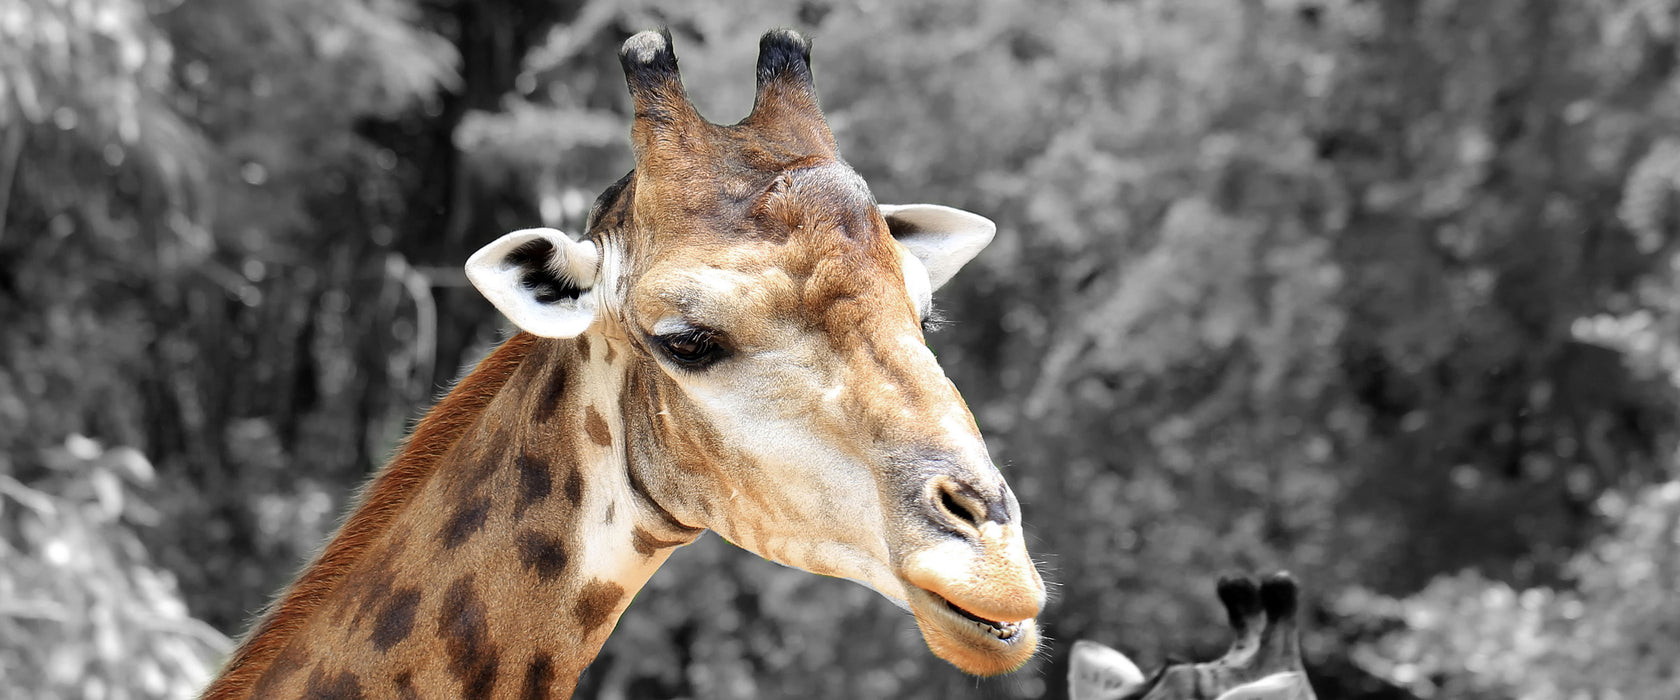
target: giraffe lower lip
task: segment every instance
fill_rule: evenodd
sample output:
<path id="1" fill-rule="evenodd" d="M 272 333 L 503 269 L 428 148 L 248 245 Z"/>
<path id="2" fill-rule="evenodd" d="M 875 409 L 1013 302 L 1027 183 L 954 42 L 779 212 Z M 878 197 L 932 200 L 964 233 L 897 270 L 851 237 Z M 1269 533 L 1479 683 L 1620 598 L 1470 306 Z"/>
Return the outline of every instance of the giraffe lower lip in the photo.
<path id="1" fill-rule="evenodd" d="M 1038 634 L 1035 618 L 1027 618 L 1014 622 L 1001 622 L 976 615 L 924 587 L 912 585 L 906 588 L 907 598 L 923 636 L 932 651 L 964 672 L 980 676 L 993 676 L 1017 670 L 1031 659 L 1038 647 Z"/>

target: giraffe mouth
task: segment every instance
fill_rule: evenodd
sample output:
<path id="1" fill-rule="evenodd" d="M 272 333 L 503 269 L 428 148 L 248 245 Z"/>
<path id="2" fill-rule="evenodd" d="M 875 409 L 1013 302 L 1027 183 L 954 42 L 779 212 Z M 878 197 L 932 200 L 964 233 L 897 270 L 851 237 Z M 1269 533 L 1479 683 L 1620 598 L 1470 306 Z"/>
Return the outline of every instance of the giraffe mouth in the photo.
<path id="1" fill-rule="evenodd" d="M 907 589 L 909 606 L 927 643 L 932 651 L 964 672 L 982 676 L 992 676 L 1016 670 L 1030 660 L 1038 645 L 1038 636 L 1035 618 L 1014 621 L 996 620 L 973 613 L 945 597 L 921 587 L 912 586 Z"/>
<path id="2" fill-rule="evenodd" d="M 930 596 L 942 604 L 949 610 L 971 622 L 983 631 L 999 640 L 1008 642 L 1014 640 L 1021 631 L 1022 626 L 1027 621 L 1013 622 L 1007 622 L 991 620 L 972 613 L 955 604 L 943 597 L 929 592 Z"/>

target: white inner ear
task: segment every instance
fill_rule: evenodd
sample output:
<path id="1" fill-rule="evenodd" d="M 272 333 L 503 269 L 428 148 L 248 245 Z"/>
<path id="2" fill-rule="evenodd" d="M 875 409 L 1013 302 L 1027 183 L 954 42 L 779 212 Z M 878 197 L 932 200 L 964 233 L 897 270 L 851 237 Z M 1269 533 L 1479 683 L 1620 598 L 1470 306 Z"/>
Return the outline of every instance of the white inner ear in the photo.
<path id="1" fill-rule="evenodd" d="M 549 228 L 536 228 L 512 232 L 483 247 L 470 257 L 465 267 L 467 277 L 481 293 L 519 328 L 541 337 L 568 338 L 580 335 L 593 323 L 597 306 L 594 288 L 599 252 L 594 242 L 573 240 L 560 231 Z M 564 286 L 577 290 L 577 294 L 550 301 L 538 299 L 535 289 L 525 284 L 526 277 L 533 274 L 546 275 L 556 279 Z M 540 239 L 553 245 L 547 259 L 539 262 L 545 269 L 532 269 L 536 261 L 515 259 L 512 253 Z"/>
<path id="2" fill-rule="evenodd" d="M 930 289 L 938 289 L 953 277 L 962 266 L 974 258 L 992 239 L 997 226 L 987 218 L 962 210 L 933 204 L 883 204 L 878 206 L 896 240 L 911 252 L 926 270 Z"/>
<path id="3" fill-rule="evenodd" d="M 900 256 L 902 272 L 910 297 L 914 304 L 919 318 L 926 319 L 932 308 L 932 287 L 930 275 L 918 257 L 906 247 L 900 244 Z"/>
<path id="4" fill-rule="evenodd" d="M 1070 660 L 1069 681 L 1069 700 L 1111 700 L 1121 697 L 1135 687 L 1145 682 L 1145 677 L 1135 664 L 1121 652 L 1102 644 L 1085 640 L 1075 641 Z"/>

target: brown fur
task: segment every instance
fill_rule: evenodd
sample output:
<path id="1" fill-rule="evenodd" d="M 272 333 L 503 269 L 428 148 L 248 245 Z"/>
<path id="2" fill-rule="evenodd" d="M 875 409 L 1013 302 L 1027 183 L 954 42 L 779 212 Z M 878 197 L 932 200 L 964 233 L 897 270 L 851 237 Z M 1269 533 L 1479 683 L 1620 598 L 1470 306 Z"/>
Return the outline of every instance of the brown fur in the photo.
<path id="1" fill-rule="evenodd" d="M 309 619 L 374 541 L 384 534 L 392 520 L 433 473 L 440 459 L 478 418 L 527 355 L 537 338 L 521 332 L 502 344 L 426 414 L 396 457 L 379 473 L 364 492 L 357 507 L 322 552 L 275 605 L 271 607 L 234 652 L 223 673 L 201 696 L 206 700 L 228 700 L 249 697 L 256 682 L 291 641 L 302 624 Z"/>

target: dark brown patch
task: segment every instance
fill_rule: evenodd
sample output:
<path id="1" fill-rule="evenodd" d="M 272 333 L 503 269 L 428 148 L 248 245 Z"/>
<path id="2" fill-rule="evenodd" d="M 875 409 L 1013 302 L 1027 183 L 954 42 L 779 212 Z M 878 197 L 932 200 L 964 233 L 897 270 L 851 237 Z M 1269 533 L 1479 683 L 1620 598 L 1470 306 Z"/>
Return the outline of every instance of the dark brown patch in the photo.
<path id="1" fill-rule="evenodd" d="M 253 689 L 253 697 L 259 697 L 272 692 L 303 667 L 307 659 L 301 643 L 294 643 L 289 645 L 275 657 L 265 673 L 258 679 Z"/>
<path id="2" fill-rule="evenodd" d="M 484 527 L 491 505 L 491 499 L 487 496 L 480 497 L 458 507 L 454 513 L 446 523 L 441 533 L 445 549 L 452 549 L 462 544 Z"/>
<path id="3" fill-rule="evenodd" d="M 595 579 L 587 583 L 578 594 L 572 611 L 579 627 L 578 634 L 585 637 L 610 620 L 617 605 L 624 595 L 624 589 L 618 583 Z"/>
<path id="4" fill-rule="evenodd" d="M 615 516 L 616 502 L 609 501 L 604 515 L 604 523 L 609 525 L 613 523 Z"/>
<path id="5" fill-rule="evenodd" d="M 394 568 L 397 552 L 407 542 L 400 542 L 386 547 L 376 560 L 369 565 L 366 571 L 345 582 L 346 592 L 343 604 L 356 603 L 356 611 L 350 623 L 351 629 L 359 629 L 363 620 L 373 613 L 377 605 L 389 597 L 391 590 L 396 585 L 396 573 Z"/>
<path id="6" fill-rule="evenodd" d="M 616 360 L 617 354 L 615 343 L 609 341 L 605 344 L 606 346 L 604 361 L 610 364 Z"/>
<path id="7" fill-rule="evenodd" d="M 522 700 L 545 700 L 550 697 L 550 692 L 556 676 L 556 671 L 554 667 L 552 657 L 547 652 L 538 652 L 527 667 L 523 688 L 521 694 Z"/>
<path id="8" fill-rule="evenodd" d="M 493 475 L 508 459 L 508 441 L 504 430 L 488 439 L 489 446 L 478 446 L 464 450 L 458 468 L 452 470 L 445 478 L 450 479 L 448 490 L 451 499 L 463 501 L 473 498 L 478 492 L 481 485 Z"/>
<path id="9" fill-rule="evenodd" d="M 557 363 L 553 363 L 554 369 L 546 375 L 546 383 L 536 406 L 532 407 L 532 418 L 535 423 L 540 425 L 550 423 L 562 404 L 568 384 L 566 375 L 563 368 Z"/>
<path id="10" fill-rule="evenodd" d="M 393 681 L 393 685 L 399 700 L 419 700 L 419 696 L 413 685 L 412 678 L 412 672 L 405 670 L 394 677 Z"/>
<path id="11" fill-rule="evenodd" d="M 473 585 L 474 575 L 468 574 L 454 581 L 447 590 L 437 618 L 438 633 L 442 640 L 448 659 L 448 670 L 463 683 L 461 698 L 488 698 L 495 684 L 499 651 L 489 638 L 487 605 L 478 597 Z"/>
<path id="12" fill-rule="evenodd" d="M 580 335 L 575 338 L 576 347 L 580 357 L 587 361 L 591 355 L 591 345 L 587 335 Z"/>
<path id="13" fill-rule="evenodd" d="M 311 672 L 305 693 L 312 700 L 362 700 L 363 696 L 358 677 L 352 672 L 347 670 L 334 674 L 328 674 L 318 665 Z"/>
<path id="14" fill-rule="evenodd" d="M 668 541 L 659 539 L 638 525 L 632 528 L 632 543 L 637 552 L 644 556 L 651 556 L 655 551 L 678 546 L 685 543 L 681 541 Z"/>
<path id="15" fill-rule="evenodd" d="M 565 548 L 565 543 L 558 539 L 536 531 L 527 531 L 520 534 L 517 542 L 520 560 L 526 567 L 534 570 L 542 581 L 550 581 L 562 574 L 565 568 L 568 558 Z"/>
<path id="16" fill-rule="evenodd" d="M 569 503 L 575 507 L 581 504 L 585 485 L 581 470 L 574 466 L 566 473 L 564 488 L 566 497 Z"/>
<path id="17" fill-rule="evenodd" d="M 490 403 L 538 344 L 536 336 L 520 332 L 485 359 L 424 417 L 397 455 L 374 479 L 341 529 L 281 599 L 270 608 L 228 660 L 225 671 L 204 692 L 201 700 L 229 700 L 251 696 L 253 683 L 271 668 L 280 652 L 293 642 L 306 621 L 311 619 L 372 543 L 386 533 L 395 517 L 433 475 L 445 456 L 480 418 Z"/>
<path id="18" fill-rule="evenodd" d="M 550 473 L 550 464 L 527 451 L 522 451 L 516 461 L 518 476 L 518 494 L 514 508 L 514 518 L 519 519 L 527 508 L 547 498 L 552 491 L 552 477 Z"/>
<path id="19" fill-rule="evenodd" d="M 592 442 L 599 446 L 606 447 L 612 445 L 612 439 L 610 430 L 604 419 L 595 407 L 592 405 L 587 407 L 585 429 Z"/>
<path id="20" fill-rule="evenodd" d="M 421 595 L 417 588 L 409 587 L 397 591 L 389 597 L 381 608 L 375 620 L 371 640 L 378 651 L 385 652 L 391 647 L 407 638 L 411 632 L 416 612 Z"/>

